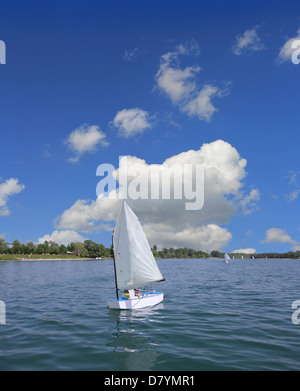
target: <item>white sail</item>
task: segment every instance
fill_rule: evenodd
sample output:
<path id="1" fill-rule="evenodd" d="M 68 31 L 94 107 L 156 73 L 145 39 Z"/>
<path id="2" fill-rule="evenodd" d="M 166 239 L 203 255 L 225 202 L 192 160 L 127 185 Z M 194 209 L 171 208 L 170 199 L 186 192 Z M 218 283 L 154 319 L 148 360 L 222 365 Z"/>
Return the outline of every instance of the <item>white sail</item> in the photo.
<path id="1" fill-rule="evenodd" d="M 137 217 L 124 200 L 117 221 L 113 239 L 115 263 L 116 281 L 117 288 L 123 290 L 128 289 L 132 289 L 145 286 L 164 279 L 162 276 L 140 223 Z"/>
<path id="2" fill-rule="evenodd" d="M 230 260 L 230 258 L 228 254 L 226 252 L 225 254 L 225 260 L 228 260 L 226 261 Z"/>

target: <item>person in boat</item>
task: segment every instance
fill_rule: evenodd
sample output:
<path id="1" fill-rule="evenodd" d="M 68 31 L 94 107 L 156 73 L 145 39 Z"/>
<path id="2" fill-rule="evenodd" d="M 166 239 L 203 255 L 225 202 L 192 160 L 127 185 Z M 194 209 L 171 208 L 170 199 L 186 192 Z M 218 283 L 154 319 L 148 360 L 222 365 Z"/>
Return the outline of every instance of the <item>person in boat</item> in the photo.
<path id="1" fill-rule="evenodd" d="M 134 293 L 136 297 L 141 298 L 140 291 L 140 289 L 134 289 Z M 129 291 L 128 290 L 124 290 L 125 297 L 129 299 L 130 297 Z"/>

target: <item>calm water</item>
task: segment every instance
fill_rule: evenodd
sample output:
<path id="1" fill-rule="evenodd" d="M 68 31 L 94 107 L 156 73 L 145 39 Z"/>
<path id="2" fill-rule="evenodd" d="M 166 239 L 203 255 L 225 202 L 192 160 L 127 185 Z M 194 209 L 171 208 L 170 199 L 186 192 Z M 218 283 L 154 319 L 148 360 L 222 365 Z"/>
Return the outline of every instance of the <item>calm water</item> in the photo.
<path id="1" fill-rule="evenodd" d="M 64 261 L 22 262 L 0 262 L 0 299 L 6 303 L 6 324 L 0 324 L 0 370 L 98 370 L 102 371 L 135 370 L 300 370 L 300 326 L 292 323 L 292 302 L 300 299 L 299 283 L 300 260 L 233 260 L 228 265 L 219 260 L 158 260 L 159 267 L 168 281 L 156 284 L 155 289 L 165 291 L 165 301 L 152 309 L 129 311 L 108 310 L 105 300 L 114 296 L 113 265 L 111 261 Z"/>

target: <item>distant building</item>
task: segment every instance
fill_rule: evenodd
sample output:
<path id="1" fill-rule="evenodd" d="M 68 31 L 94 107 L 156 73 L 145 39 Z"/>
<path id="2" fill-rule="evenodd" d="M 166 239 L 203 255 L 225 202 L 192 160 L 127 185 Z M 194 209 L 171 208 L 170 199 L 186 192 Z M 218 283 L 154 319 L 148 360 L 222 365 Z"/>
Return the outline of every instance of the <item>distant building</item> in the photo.
<path id="1" fill-rule="evenodd" d="M 5 242 L 7 243 L 3 243 L 9 247 L 7 248 L 11 248 L 12 247 L 12 243 L 11 243 Z"/>

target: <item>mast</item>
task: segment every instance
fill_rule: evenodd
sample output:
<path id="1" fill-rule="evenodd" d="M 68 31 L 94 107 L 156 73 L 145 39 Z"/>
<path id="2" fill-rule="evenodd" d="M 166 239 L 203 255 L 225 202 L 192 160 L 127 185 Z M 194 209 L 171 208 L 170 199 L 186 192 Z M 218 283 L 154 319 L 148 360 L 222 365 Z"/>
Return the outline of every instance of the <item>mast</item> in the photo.
<path id="1" fill-rule="evenodd" d="M 116 290 L 116 294 L 117 300 L 119 300 L 118 289 L 117 284 L 117 280 L 116 265 L 114 251 L 114 238 L 112 234 L 112 249 L 113 253 L 114 267 L 115 283 Z M 114 234 L 114 231 L 113 232 Z"/>

